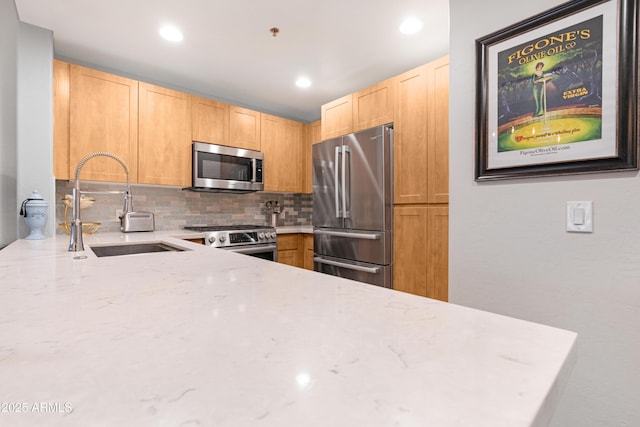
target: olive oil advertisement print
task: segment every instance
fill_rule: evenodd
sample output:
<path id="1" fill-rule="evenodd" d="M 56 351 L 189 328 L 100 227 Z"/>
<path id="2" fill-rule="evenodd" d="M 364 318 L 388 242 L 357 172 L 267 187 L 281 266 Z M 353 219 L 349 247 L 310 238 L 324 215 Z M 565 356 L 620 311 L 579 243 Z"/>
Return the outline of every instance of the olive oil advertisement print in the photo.
<path id="1" fill-rule="evenodd" d="M 543 156 L 547 153 L 570 149 L 569 145 L 587 141 L 602 140 L 602 15 L 498 53 L 498 98 L 497 102 L 498 126 L 498 152 L 521 151 L 520 156 Z"/>
<path id="2" fill-rule="evenodd" d="M 634 129 L 637 98 L 624 92 L 637 90 L 637 72 L 634 65 L 637 58 L 637 31 L 625 31 L 625 24 L 634 29 L 638 13 L 635 0 L 576 0 L 492 34 L 476 41 L 478 60 L 478 89 L 477 96 L 478 142 L 477 179 L 495 179 L 525 176 L 591 172 L 595 170 L 637 168 L 635 129 L 629 134 L 625 129 Z M 621 41 L 624 36 L 636 39 Z M 626 116 L 628 108 L 634 111 Z M 619 9 L 622 2 L 627 6 Z"/>

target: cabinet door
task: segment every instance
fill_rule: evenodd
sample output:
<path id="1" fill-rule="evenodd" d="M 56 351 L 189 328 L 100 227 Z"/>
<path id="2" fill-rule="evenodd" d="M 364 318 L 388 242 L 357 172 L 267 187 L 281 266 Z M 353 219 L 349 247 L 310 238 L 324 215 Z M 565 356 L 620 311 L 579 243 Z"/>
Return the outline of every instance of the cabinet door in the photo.
<path id="1" fill-rule="evenodd" d="M 297 122 L 262 113 L 261 136 L 261 145 L 264 156 L 264 190 L 279 192 L 301 192 L 302 146 L 302 124 Z"/>
<path id="2" fill-rule="evenodd" d="M 394 204 L 448 203 L 448 104 L 448 56 L 437 60 L 402 74 L 396 77 L 394 143 Z"/>
<path id="3" fill-rule="evenodd" d="M 53 87 L 54 117 L 54 150 L 53 155 L 54 167 L 53 171 L 56 179 L 70 179 L 69 156 L 69 121 L 70 117 L 69 113 L 70 103 L 69 105 L 70 64 L 59 60 L 53 60 Z"/>
<path id="4" fill-rule="evenodd" d="M 389 79 L 357 92 L 353 94 L 353 130 L 357 131 L 370 128 L 379 125 L 390 123 L 394 121 L 394 79 Z"/>
<path id="5" fill-rule="evenodd" d="M 309 234 L 305 234 L 303 237 L 304 246 L 303 263 L 303 268 L 314 271 L 314 259 L 313 261 L 314 253 L 314 240 L 313 235 Z"/>
<path id="6" fill-rule="evenodd" d="M 429 82 L 427 86 L 428 128 L 427 144 L 428 160 L 427 168 L 428 174 L 427 180 L 428 186 L 428 203 L 448 203 L 449 179 L 449 137 L 449 68 L 448 57 L 444 57 L 428 64 L 428 74 Z"/>
<path id="7" fill-rule="evenodd" d="M 353 129 L 352 93 L 329 103 L 322 105 L 321 110 L 321 139 L 323 140 L 351 133 Z"/>
<path id="8" fill-rule="evenodd" d="M 400 75 L 396 77 L 396 84 L 394 135 L 394 204 L 414 204 L 427 202 L 427 80 L 427 66 L 423 65 Z"/>
<path id="9" fill-rule="evenodd" d="M 277 239 L 278 243 L 278 262 L 281 263 L 297 267 L 302 266 L 300 252 L 301 247 L 299 243 L 299 234 L 286 234 L 284 235 L 278 235 Z"/>
<path id="10" fill-rule="evenodd" d="M 188 94 L 140 82 L 140 115 L 139 148 L 139 183 L 187 186 L 191 184 L 191 122 L 190 99 Z"/>
<path id="11" fill-rule="evenodd" d="M 312 192 L 313 179 L 312 175 L 312 146 L 313 144 L 321 141 L 320 131 L 321 133 L 321 122 L 319 121 L 304 125 L 304 135 L 303 154 L 302 152 L 304 166 L 302 182 L 303 184 L 303 193 L 311 194 Z"/>
<path id="12" fill-rule="evenodd" d="M 230 121 L 229 130 L 230 134 L 229 145 L 231 146 L 260 151 L 261 149 L 261 114 L 262 113 L 232 105 L 230 108 Z"/>
<path id="13" fill-rule="evenodd" d="M 401 291 L 436 299 L 447 301 L 448 297 L 448 208 L 444 206 L 423 206 L 399 206 L 394 208 L 394 289 Z"/>
<path id="14" fill-rule="evenodd" d="M 192 141 L 205 142 L 222 145 L 229 145 L 229 129 L 230 105 L 213 100 L 203 98 L 191 95 L 192 121 Z"/>
<path id="15" fill-rule="evenodd" d="M 129 169 L 131 182 L 136 182 L 138 158 L 138 81 L 71 64 L 70 73 L 69 170 L 69 178 L 75 178 L 75 169 L 82 158 L 94 152 L 109 152 L 118 156 L 126 163 Z M 106 158 L 88 160 L 82 170 L 81 178 L 88 180 L 126 182 L 126 175 L 121 165 L 116 161 Z"/>

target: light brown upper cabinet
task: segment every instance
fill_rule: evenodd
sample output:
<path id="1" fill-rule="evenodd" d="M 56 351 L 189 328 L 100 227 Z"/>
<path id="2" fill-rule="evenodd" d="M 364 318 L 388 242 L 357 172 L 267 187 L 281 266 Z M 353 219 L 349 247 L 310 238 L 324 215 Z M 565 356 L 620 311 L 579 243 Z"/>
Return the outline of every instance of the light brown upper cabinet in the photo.
<path id="1" fill-rule="evenodd" d="M 448 203 L 448 56 L 403 73 L 395 78 L 394 148 L 394 204 Z"/>
<path id="2" fill-rule="evenodd" d="M 427 199 L 427 90 L 427 66 L 423 65 L 400 75 L 396 77 L 396 86 L 394 134 L 394 204 L 403 204 L 426 203 Z"/>
<path id="3" fill-rule="evenodd" d="M 192 122 L 192 141 L 204 142 L 222 145 L 229 145 L 230 104 L 191 95 Z"/>
<path id="4" fill-rule="evenodd" d="M 140 108 L 139 139 L 139 183 L 187 186 L 191 184 L 191 117 L 190 98 L 188 94 L 149 84 L 140 82 L 139 104 Z"/>
<path id="5" fill-rule="evenodd" d="M 389 79 L 354 93 L 352 96 L 353 108 L 353 132 L 393 122 L 394 116 L 394 79 Z"/>
<path id="6" fill-rule="evenodd" d="M 261 150 L 261 113 L 253 110 L 231 105 L 230 108 L 230 120 L 229 129 L 230 135 L 229 146 L 244 148 L 259 151 Z"/>
<path id="7" fill-rule="evenodd" d="M 138 81 L 71 64 L 70 69 L 69 96 L 69 178 L 74 179 L 77 165 L 86 155 L 96 152 L 109 152 L 121 158 L 128 165 L 131 183 L 137 181 L 138 144 Z M 106 158 L 90 159 L 82 169 L 81 178 L 88 180 L 126 182 L 126 176 L 122 166 L 115 160 Z"/>
<path id="8" fill-rule="evenodd" d="M 352 94 L 350 94 L 321 106 L 321 139 L 323 140 L 351 133 L 353 130 L 353 121 Z"/>
<path id="9" fill-rule="evenodd" d="M 302 183 L 303 181 L 303 193 L 312 194 L 312 145 L 321 141 L 321 125 L 319 120 L 308 124 L 304 124 L 304 140 L 302 157 L 304 166 Z"/>
<path id="10" fill-rule="evenodd" d="M 53 75 L 54 129 L 54 150 L 53 154 L 54 166 L 53 172 L 56 179 L 70 179 L 69 162 L 69 100 L 70 64 L 59 60 L 53 60 Z"/>
<path id="11" fill-rule="evenodd" d="M 302 164 L 301 160 L 303 128 L 302 123 L 266 114 L 261 114 L 261 145 L 264 156 L 264 190 L 279 192 L 300 192 L 302 184 Z"/>
<path id="12" fill-rule="evenodd" d="M 427 74 L 429 81 L 427 86 L 428 128 L 427 140 L 428 158 L 428 203 L 448 203 L 449 183 L 449 91 L 449 56 L 439 59 L 428 64 Z"/>

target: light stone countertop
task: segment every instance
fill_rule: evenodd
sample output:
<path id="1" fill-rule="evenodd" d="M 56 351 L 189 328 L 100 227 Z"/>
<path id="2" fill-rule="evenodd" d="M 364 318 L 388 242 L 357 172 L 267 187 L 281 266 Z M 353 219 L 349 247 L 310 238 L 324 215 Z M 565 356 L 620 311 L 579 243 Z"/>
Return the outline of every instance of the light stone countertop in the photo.
<path id="1" fill-rule="evenodd" d="M 277 234 L 294 234 L 298 233 L 305 234 L 313 234 L 313 225 L 300 225 L 298 226 L 284 226 L 276 227 Z"/>
<path id="2" fill-rule="evenodd" d="M 136 233 L 100 233 L 85 237 L 86 259 L 75 259 L 67 250 L 67 235 L 38 241 L 18 240 L 0 252 L 0 426 L 320 426 L 324 427 L 431 426 L 519 427 L 547 425 L 575 360 L 575 333 L 356 282 L 191 243 L 174 237 L 194 235 L 181 230 L 174 232 Z M 183 246 L 190 251 L 97 258 L 89 249 L 90 245 L 134 241 L 163 241 Z"/>

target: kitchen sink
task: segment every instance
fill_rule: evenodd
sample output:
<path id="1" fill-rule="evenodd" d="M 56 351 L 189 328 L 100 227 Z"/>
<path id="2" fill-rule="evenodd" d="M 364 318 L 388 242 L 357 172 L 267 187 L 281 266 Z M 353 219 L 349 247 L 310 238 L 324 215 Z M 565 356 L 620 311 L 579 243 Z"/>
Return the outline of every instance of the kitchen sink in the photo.
<path id="1" fill-rule="evenodd" d="M 145 242 L 143 243 L 135 243 L 95 246 L 90 247 L 97 257 L 121 256 L 126 255 L 149 253 L 172 252 L 176 252 L 188 250 L 184 248 L 163 242 Z"/>

